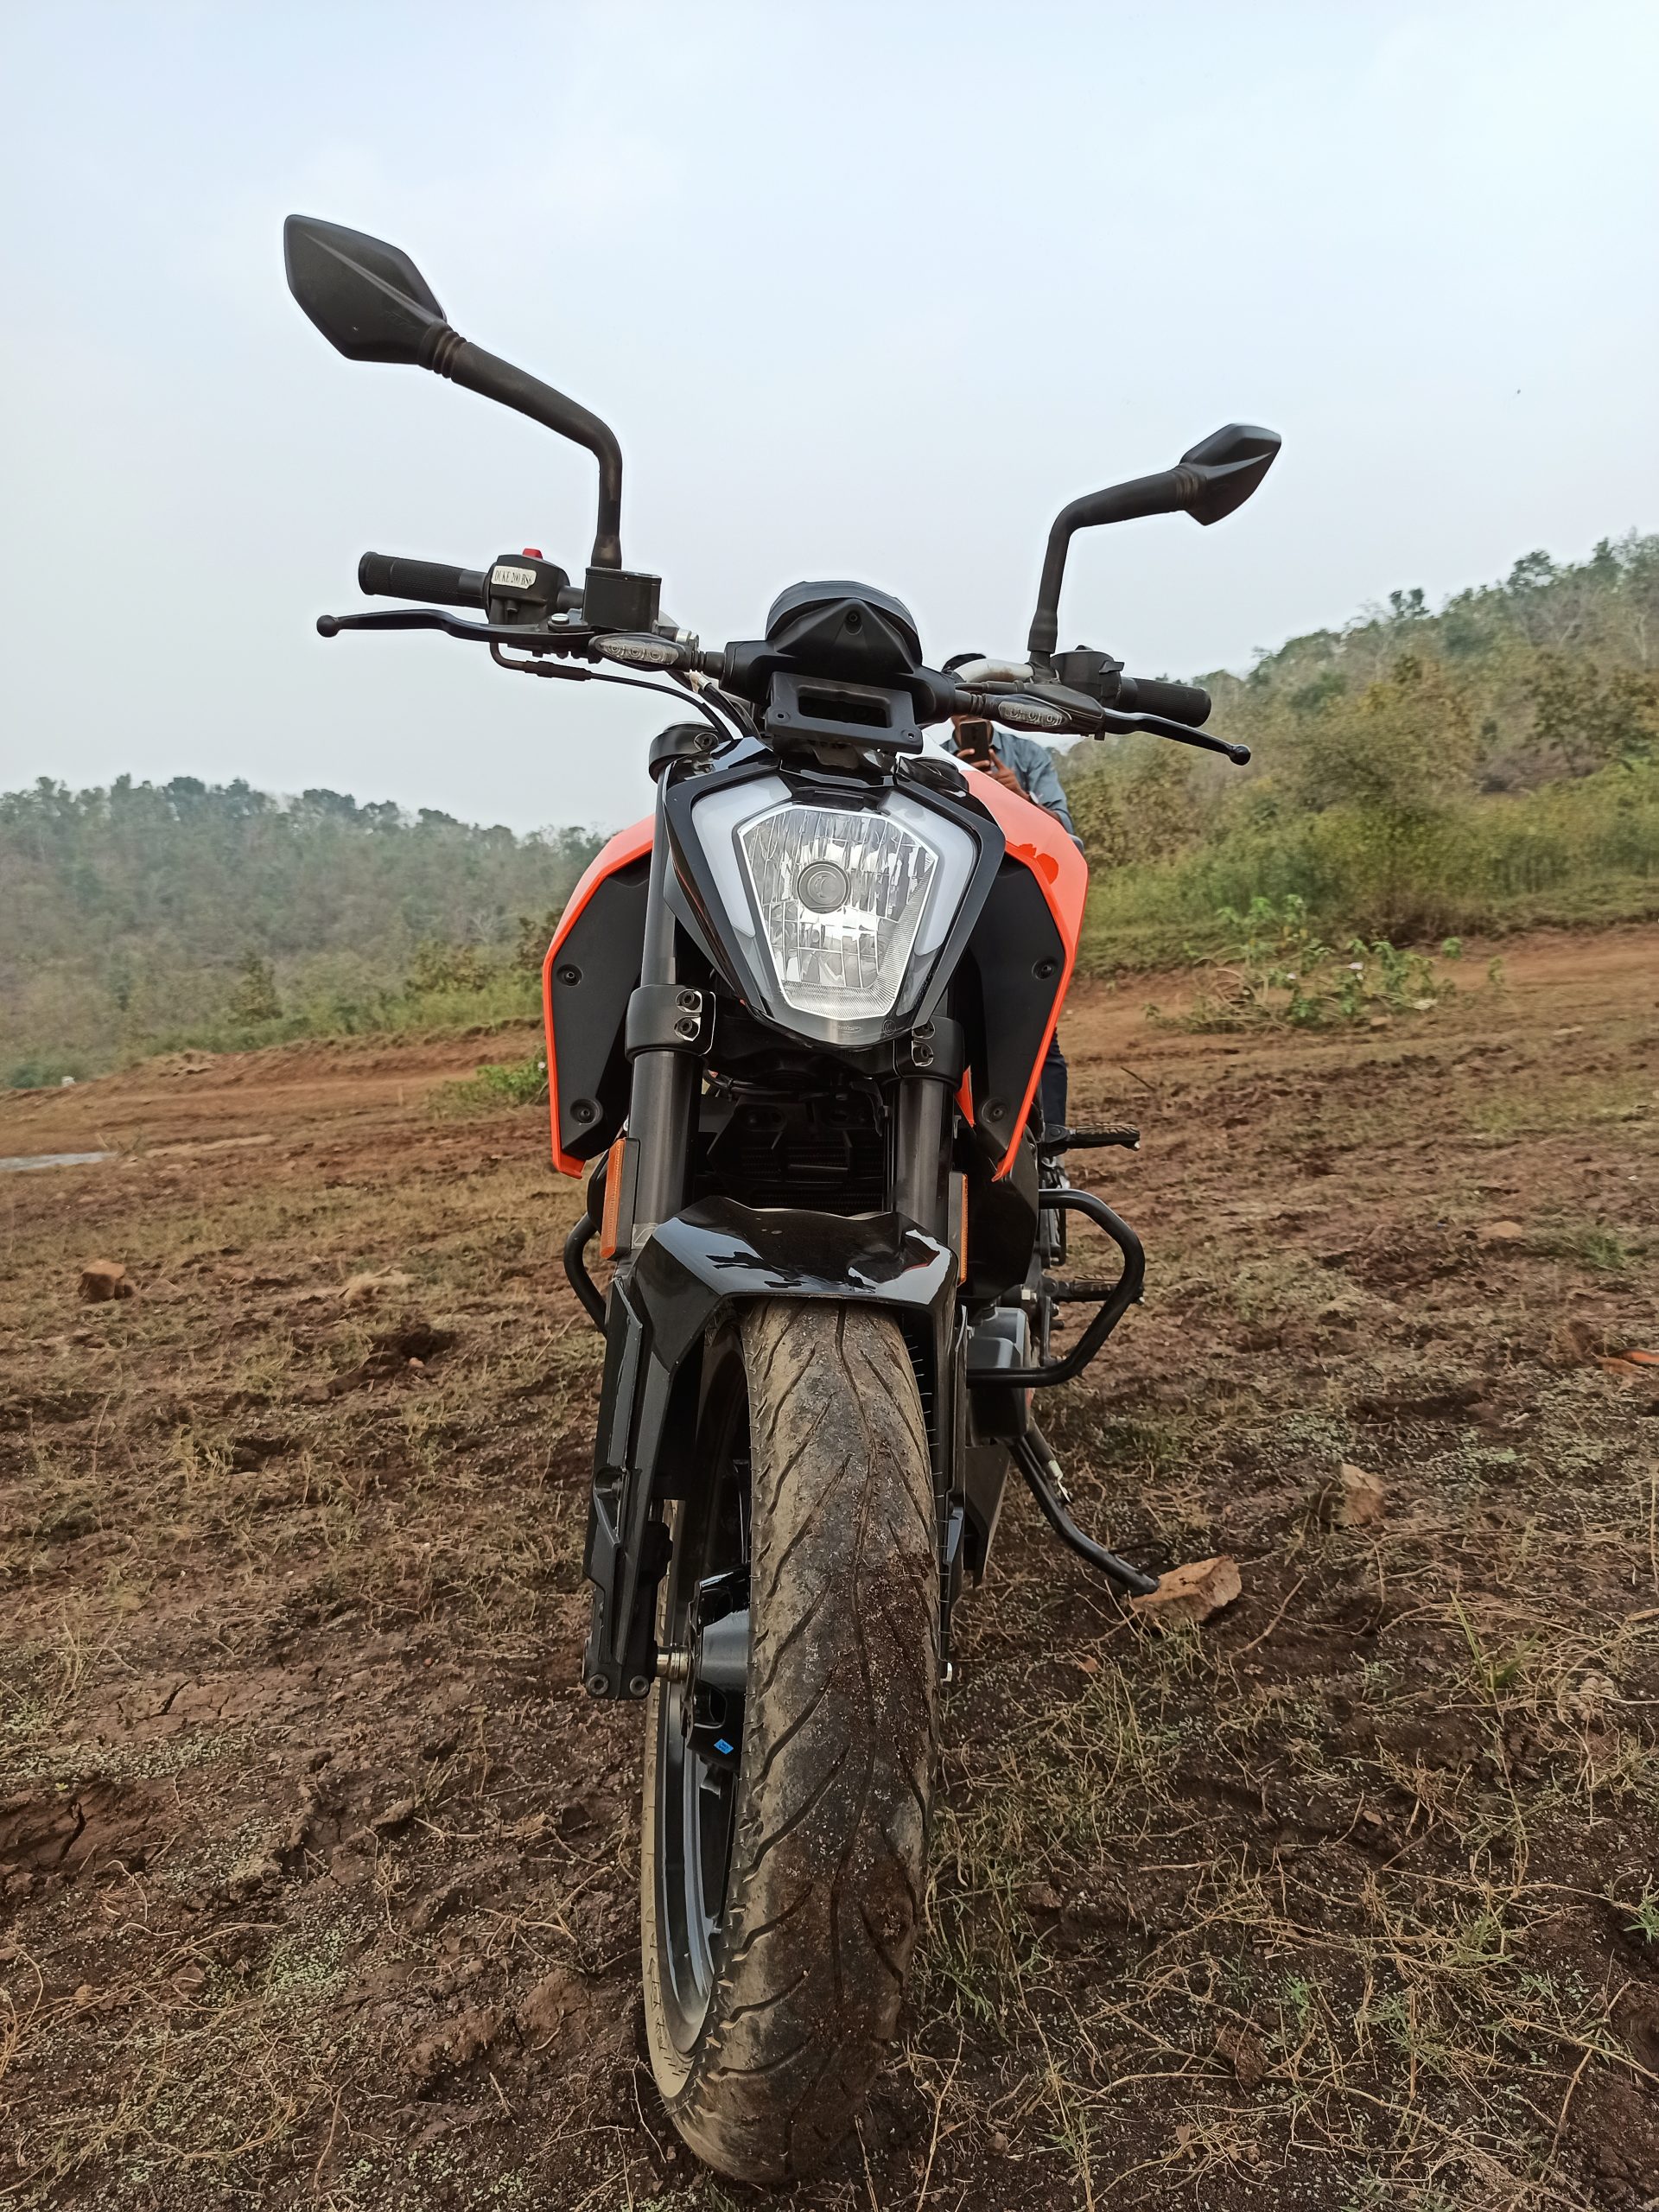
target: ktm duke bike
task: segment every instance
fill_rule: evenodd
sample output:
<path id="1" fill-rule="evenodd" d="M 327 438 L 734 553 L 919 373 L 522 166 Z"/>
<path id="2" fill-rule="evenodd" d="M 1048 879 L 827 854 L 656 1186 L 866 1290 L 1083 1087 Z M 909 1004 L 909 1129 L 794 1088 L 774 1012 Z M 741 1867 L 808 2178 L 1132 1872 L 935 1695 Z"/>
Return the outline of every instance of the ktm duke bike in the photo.
<path id="1" fill-rule="evenodd" d="M 923 731 L 963 714 L 1045 737 L 1143 731 L 1245 760 L 1246 749 L 1200 733 L 1211 701 L 1196 687 L 1131 678 L 1103 652 L 1055 652 L 1065 559 L 1077 529 L 1174 511 L 1213 524 L 1256 489 L 1280 445 L 1273 432 L 1230 425 L 1162 472 L 1077 500 L 1053 524 L 1025 656 L 938 669 L 898 599 L 853 581 L 795 584 L 772 603 L 762 636 L 709 651 L 661 613 L 659 578 L 621 565 L 620 446 L 588 410 L 459 336 L 406 254 L 348 229 L 294 216 L 285 228 L 289 285 L 312 322 L 349 359 L 423 365 L 584 446 L 599 461 L 598 531 L 582 581 L 531 550 L 474 570 L 365 554 L 361 589 L 428 604 L 319 620 L 320 632 L 431 628 L 486 645 L 497 664 L 540 677 L 629 683 L 681 702 L 650 748 L 653 813 L 610 841 L 579 884 L 547 954 L 543 976 L 554 1165 L 573 1178 L 594 1163 L 563 1263 L 606 1347 L 585 1558 L 593 1608 L 582 1675 L 592 1696 L 646 1705 L 640 1886 L 645 2018 L 654 2078 L 680 2134 L 709 2164 L 741 2180 L 780 2182 L 811 2172 L 853 2123 L 894 2031 L 921 1920 L 939 1700 L 958 1592 L 985 1574 L 1007 1474 L 1017 1468 L 1052 1530 L 1122 1591 L 1148 1592 L 1154 1580 L 1081 1532 L 1032 1409 L 1036 1395 L 1082 1372 L 1142 1288 L 1141 1244 L 1113 1209 L 1065 1179 L 1069 1148 L 1135 1143 L 1134 1130 L 1033 1126 L 1037 1081 L 1077 952 L 1087 868 L 1057 820 L 987 775 L 924 747 Z M 1116 1249 L 1116 1274 L 1098 1282 L 1065 1274 L 1067 1223 L 1082 1219 Z M 1094 1307 L 1069 1351 L 1052 1347 L 1058 1306 Z M 594 1240 L 613 1270 L 602 1293 L 587 1261 Z"/>

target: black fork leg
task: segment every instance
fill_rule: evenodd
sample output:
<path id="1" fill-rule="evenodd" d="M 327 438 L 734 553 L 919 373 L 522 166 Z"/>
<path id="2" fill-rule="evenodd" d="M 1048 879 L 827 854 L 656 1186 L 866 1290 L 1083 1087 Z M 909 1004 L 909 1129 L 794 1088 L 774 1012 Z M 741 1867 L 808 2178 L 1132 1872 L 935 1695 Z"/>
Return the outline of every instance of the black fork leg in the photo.
<path id="1" fill-rule="evenodd" d="M 944 1236 L 946 1205 L 942 1168 L 948 1088 L 942 1081 L 912 1076 L 898 1084 L 894 1109 L 893 1201 L 894 1207 L 930 1236 Z"/>
<path id="2" fill-rule="evenodd" d="M 631 1097 L 623 1158 L 618 1240 L 619 1261 L 660 1223 L 677 1213 L 683 1205 L 700 1063 L 692 1053 L 671 1049 L 651 1048 L 639 1050 L 633 1058 Z M 648 883 L 641 974 L 642 987 L 672 985 L 675 982 L 675 918 L 667 899 L 668 839 L 659 800 Z"/>

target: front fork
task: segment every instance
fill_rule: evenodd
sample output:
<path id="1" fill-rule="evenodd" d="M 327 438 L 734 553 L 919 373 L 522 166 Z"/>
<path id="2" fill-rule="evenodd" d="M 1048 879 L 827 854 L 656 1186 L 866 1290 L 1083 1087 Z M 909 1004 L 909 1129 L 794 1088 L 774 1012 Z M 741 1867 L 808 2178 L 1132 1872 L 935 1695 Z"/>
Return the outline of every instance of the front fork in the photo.
<path id="1" fill-rule="evenodd" d="M 614 1283 L 606 1304 L 594 1286 L 588 1310 L 602 1319 L 607 1341 L 585 1567 L 596 1594 L 584 1677 L 594 1696 L 644 1696 L 658 1660 L 652 1632 L 656 1584 L 667 1561 L 666 1532 L 656 1516 L 659 1498 L 698 1474 L 681 1459 L 690 1407 L 677 1380 L 705 1315 L 732 1297 L 834 1294 L 833 1281 L 810 1281 L 813 1262 L 796 1249 L 737 1264 L 725 1253 L 718 1289 L 682 1284 L 682 1297 L 655 1311 L 664 1294 L 660 1250 L 649 1284 L 636 1283 L 633 1268 L 654 1246 L 653 1233 L 685 1213 L 709 1010 L 707 993 L 681 983 L 676 970 L 676 919 L 668 899 L 669 842 L 659 797 L 647 888 L 640 982 L 627 1010 L 627 1049 L 632 1065 L 630 1109 L 615 1174 Z M 946 1133 L 955 1075 L 930 1072 L 955 1026 L 925 1025 L 898 1052 L 890 1096 L 890 1207 L 901 1220 L 879 1233 L 899 1243 L 866 1262 L 862 1247 L 874 1230 L 857 1218 L 834 1224 L 850 1256 L 844 1279 L 849 1296 L 870 1295 L 872 1273 L 893 1286 L 879 1294 L 887 1305 L 910 1308 L 910 1332 L 931 1377 L 930 1414 L 940 1518 L 942 1635 L 958 1577 L 963 1511 L 955 1493 L 961 1395 L 954 1376 L 961 1357 L 955 1262 L 949 1252 Z M 921 1286 L 913 1294 L 897 1287 L 899 1272 Z M 931 1243 L 906 1236 L 902 1223 L 912 1223 Z M 588 1218 L 574 1233 L 578 1243 L 594 1230 Z M 761 1236 L 766 1214 L 746 1217 Z M 586 1281 L 578 1249 L 573 1282 Z"/>
<path id="2" fill-rule="evenodd" d="M 616 1255 L 620 1267 L 657 1225 L 677 1213 L 685 1203 L 695 1111 L 699 1090 L 700 1051 L 707 1011 L 705 994 L 678 990 L 675 959 L 675 918 L 667 896 L 668 839 L 659 786 L 645 906 L 640 985 L 628 1012 L 632 1083 L 617 1209 Z"/>

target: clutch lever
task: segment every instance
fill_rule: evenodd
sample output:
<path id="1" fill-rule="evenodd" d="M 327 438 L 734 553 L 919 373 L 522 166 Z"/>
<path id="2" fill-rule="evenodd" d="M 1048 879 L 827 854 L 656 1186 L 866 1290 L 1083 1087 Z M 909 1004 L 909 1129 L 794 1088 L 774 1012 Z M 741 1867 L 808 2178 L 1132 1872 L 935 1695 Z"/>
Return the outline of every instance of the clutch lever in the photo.
<path id="1" fill-rule="evenodd" d="M 532 653 L 572 653 L 585 646 L 593 632 L 582 626 L 561 635 L 534 625 L 503 625 L 468 620 L 437 607 L 407 607 L 340 615 L 325 614 L 317 617 L 316 627 L 320 635 L 329 639 L 342 631 L 397 631 L 434 629 L 454 638 L 495 645 L 512 645 Z"/>

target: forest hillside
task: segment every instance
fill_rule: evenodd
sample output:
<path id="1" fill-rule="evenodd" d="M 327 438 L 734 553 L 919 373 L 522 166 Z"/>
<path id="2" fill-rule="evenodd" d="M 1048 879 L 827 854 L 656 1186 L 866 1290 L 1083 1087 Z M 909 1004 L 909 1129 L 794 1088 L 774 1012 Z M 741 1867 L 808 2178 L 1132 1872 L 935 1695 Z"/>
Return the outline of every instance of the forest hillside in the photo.
<path id="1" fill-rule="evenodd" d="M 1605 922 L 1659 914 L 1659 537 L 1630 535 L 1572 564 L 1529 553 L 1502 582 L 1459 593 L 1432 609 L 1421 590 L 1400 590 L 1341 628 L 1294 638 L 1243 674 L 1211 673 L 1213 728 L 1254 747 L 1248 769 L 1144 735 L 1072 747 L 1060 764 L 1093 876 L 1082 964 L 1100 972 L 1207 957 L 1291 915 L 1336 943 L 1354 934 L 1403 943 L 1537 925 Z M 48 780 L 0 801 L 0 1084 L 47 1084 L 175 1046 L 231 1048 L 309 1034 L 451 1027 L 529 1014 L 550 925 L 599 839 L 574 827 L 529 836 L 318 789 L 289 798 L 184 778 L 74 792 Z"/>
<path id="2" fill-rule="evenodd" d="M 1298 901 L 1325 931 L 1420 939 L 1462 931 L 1630 918 L 1659 912 L 1659 536 L 1602 542 L 1586 562 L 1559 565 L 1541 550 L 1517 560 L 1503 582 L 1460 592 L 1431 609 L 1421 590 L 1398 590 L 1339 630 L 1311 632 L 1261 657 L 1247 676 L 1219 671 L 1202 677 L 1216 699 L 1211 727 L 1254 747 L 1253 762 L 1242 772 L 1205 753 L 1140 736 L 1071 748 L 1061 767 L 1093 874 L 1084 963 L 1096 969 L 1160 963 L 1189 947 L 1215 948 L 1253 901 Z"/>
<path id="3" fill-rule="evenodd" d="M 97 1071 L 141 1053 L 185 1045 L 216 1048 L 270 1043 L 297 1035 L 444 1026 L 528 1012 L 551 922 L 600 840 L 584 829 L 556 830 L 530 836 L 319 789 L 283 800 L 236 782 L 215 786 L 183 776 L 161 786 L 130 780 L 76 793 L 46 779 L 0 802 L 0 1084 L 39 1084 Z"/>

